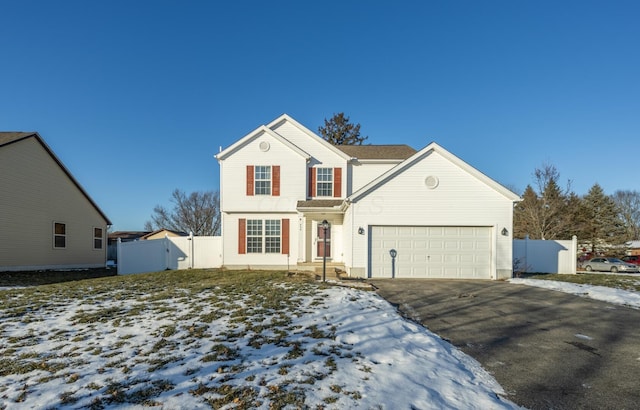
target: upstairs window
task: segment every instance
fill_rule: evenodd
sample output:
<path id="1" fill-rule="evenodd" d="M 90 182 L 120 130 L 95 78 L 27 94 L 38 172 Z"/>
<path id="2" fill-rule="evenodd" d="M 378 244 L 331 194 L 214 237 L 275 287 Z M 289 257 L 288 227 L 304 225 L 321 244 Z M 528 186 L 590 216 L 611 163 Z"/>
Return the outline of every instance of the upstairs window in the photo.
<path id="1" fill-rule="evenodd" d="M 316 173 L 317 182 L 316 195 L 319 197 L 329 197 L 333 196 L 333 168 L 317 168 L 317 175 Z"/>
<path id="2" fill-rule="evenodd" d="M 313 167 L 309 169 L 309 175 L 308 184 L 309 182 L 308 195 L 310 198 L 321 197 L 329 197 L 340 198 L 342 195 L 342 168 L 317 168 Z"/>
<path id="3" fill-rule="evenodd" d="M 62 249 L 66 248 L 66 224 L 57 222 L 54 222 L 53 237 L 53 243 L 54 249 Z"/>
<path id="4" fill-rule="evenodd" d="M 255 195 L 271 195 L 271 185 L 272 181 L 271 174 L 271 166 L 255 166 L 255 179 L 254 177 L 255 185 Z"/>
<path id="5" fill-rule="evenodd" d="M 247 165 L 246 174 L 246 196 L 262 195 L 279 196 L 280 194 L 280 166 Z"/>
<path id="6" fill-rule="evenodd" d="M 93 249 L 98 250 L 103 249 L 103 229 L 101 228 L 93 228 Z"/>

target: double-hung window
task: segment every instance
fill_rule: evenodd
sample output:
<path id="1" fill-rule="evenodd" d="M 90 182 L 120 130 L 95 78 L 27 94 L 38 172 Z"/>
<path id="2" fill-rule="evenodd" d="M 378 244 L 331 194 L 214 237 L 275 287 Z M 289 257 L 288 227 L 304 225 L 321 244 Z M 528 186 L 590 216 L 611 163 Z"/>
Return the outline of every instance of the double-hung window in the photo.
<path id="1" fill-rule="evenodd" d="M 282 249 L 281 236 L 281 220 L 277 219 L 273 220 L 247 219 L 246 222 L 246 253 L 280 253 Z"/>
<path id="2" fill-rule="evenodd" d="M 268 196 L 280 196 L 280 165 L 274 165 L 268 166 L 262 165 L 246 165 L 246 195 L 249 196 L 259 195 Z"/>
<path id="3" fill-rule="evenodd" d="M 281 247 L 281 220 L 265 220 L 265 253 L 280 253 Z"/>
<path id="4" fill-rule="evenodd" d="M 93 228 L 93 249 L 98 250 L 103 249 L 103 229 L 101 228 Z"/>
<path id="5" fill-rule="evenodd" d="M 262 253 L 263 239 L 263 233 L 262 220 L 252 220 L 250 219 L 246 221 L 246 227 L 247 253 Z"/>
<path id="6" fill-rule="evenodd" d="M 66 224 L 64 223 L 54 222 L 53 233 L 53 245 L 54 249 L 62 249 L 66 248 Z"/>
<path id="7" fill-rule="evenodd" d="M 319 197 L 329 197 L 333 196 L 333 168 L 317 168 L 316 181 L 317 186 L 316 189 L 316 195 Z"/>
<path id="8" fill-rule="evenodd" d="M 255 185 L 255 195 L 271 195 L 272 178 L 271 171 L 271 166 L 255 166 L 255 179 L 254 177 Z"/>

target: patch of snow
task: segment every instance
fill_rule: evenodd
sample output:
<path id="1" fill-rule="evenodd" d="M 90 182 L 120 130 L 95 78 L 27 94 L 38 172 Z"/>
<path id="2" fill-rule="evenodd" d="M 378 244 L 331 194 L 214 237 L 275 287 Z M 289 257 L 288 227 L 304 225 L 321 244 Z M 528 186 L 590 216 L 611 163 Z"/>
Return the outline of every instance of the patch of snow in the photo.
<path id="1" fill-rule="evenodd" d="M 510 283 L 519 284 L 544 288 L 563 292 L 589 298 L 634 308 L 640 308 L 640 293 L 607 287 L 590 285 L 578 284 L 558 281 L 531 279 L 514 278 L 509 280 Z"/>
<path id="2" fill-rule="evenodd" d="M 224 383 L 240 387 L 250 386 L 259 391 L 262 402 L 254 407 L 268 409 L 269 387 L 293 384 L 304 386 L 305 403 L 309 408 L 450 409 L 521 409 L 517 405 L 501 397 L 506 395 L 501 386 L 480 364 L 425 328 L 401 317 L 393 306 L 374 293 L 346 287 L 331 287 L 311 296 L 299 296 L 300 310 L 306 313 L 291 316 L 291 329 L 301 329 L 334 327 L 334 338 L 311 339 L 304 331 L 294 331 L 287 335 L 288 347 L 268 343 L 259 347 L 251 346 L 240 329 L 236 340 L 215 341 L 215 336 L 229 331 L 229 315 L 205 324 L 187 319 L 179 323 L 171 312 L 188 312 L 194 305 L 203 313 L 215 311 L 204 293 L 163 301 L 167 314 L 159 314 L 152 309 L 135 314 L 135 321 L 126 322 L 126 317 L 116 326 L 111 322 L 79 322 L 77 318 L 107 309 L 132 309 L 138 306 L 135 297 L 60 302 L 37 313 L 37 321 L 22 321 L 7 317 L 0 319 L 1 340 L 33 340 L 17 350 L 14 355 L 47 358 L 54 363 L 74 357 L 62 374 L 39 368 L 24 374 L 9 374 L 0 377 L 0 408 L 66 409 L 88 408 L 98 396 L 104 397 L 116 388 L 108 386 L 122 382 L 129 393 L 148 388 L 155 382 L 167 383 L 171 386 L 153 399 L 163 408 L 209 409 L 205 395 L 192 393 L 201 386 L 221 385 L 218 380 L 228 377 Z M 219 343 L 233 348 L 238 355 L 226 363 L 201 361 Z M 171 349 L 161 350 L 175 359 L 151 372 L 149 360 L 167 358 L 152 349 L 160 343 L 171 344 Z M 182 343 L 200 326 L 206 326 L 207 336 L 192 344 Z M 145 407 L 137 404 L 102 401 L 105 409 Z M 301 358 L 288 359 L 286 354 L 296 342 L 303 346 Z M 311 375 L 324 375 L 307 386 L 302 381 Z M 162 337 L 163 329 L 175 326 L 175 334 Z M 335 361 L 336 371 L 328 371 L 327 356 Z M 336 396 L 337 401 L 329 405 L 326 398 Z M 63 394 L 69 394 L 74 400 L 63 401 Z M 234 373 L 233 366 L 241 366 L 240 373 Z M 352 394 L 335 395 L 336 390 Z M 336 348 L 343 354 L 329 353 Z M 256 324 L 267 320 L 254 318 Z M 320 297 L 323 304 L 314 304 Z"/>

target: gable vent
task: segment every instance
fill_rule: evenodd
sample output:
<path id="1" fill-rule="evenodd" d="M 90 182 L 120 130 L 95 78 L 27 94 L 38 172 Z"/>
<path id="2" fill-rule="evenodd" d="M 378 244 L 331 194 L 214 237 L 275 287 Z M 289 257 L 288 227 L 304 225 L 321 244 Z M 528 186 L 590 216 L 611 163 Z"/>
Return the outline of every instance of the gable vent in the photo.
<path id="1" fill-rule="evenodd" d="M 434 176 L 427 176 L 425 179 L 425 184 L 427 188 L 432 189 L 436 188 L 438 186 L 439 182 L 438 178 Z"/>
<path id="2" fill-rule="evenodd" d="M 259 149 L 264 152 L 268 151 L 270 149 L 270 145 L 269 142 L 265 141 L 261 141 L 259 144 Z"/>

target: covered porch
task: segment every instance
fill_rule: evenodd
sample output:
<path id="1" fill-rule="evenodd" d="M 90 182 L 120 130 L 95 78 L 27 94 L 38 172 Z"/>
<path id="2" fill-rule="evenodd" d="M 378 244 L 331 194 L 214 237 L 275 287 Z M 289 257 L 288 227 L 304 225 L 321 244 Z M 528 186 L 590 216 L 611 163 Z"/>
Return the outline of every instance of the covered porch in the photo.
<path id="1" fill-rule="evenodd" d="M 332 273 L 337 270 L 344 271 L 344 254 L 343 250 L 345 233 L 343 229 L 344 209 L 344 200 L 314 200 L 298 201 L 297 206 L 299 217 L 300 240 L 298 244 L 298 256 L 297 265 L 302 270 L 312 270 L 317 272 L 318 268 L 322 269 L 323 261 L 327 266 L 327 273 L 330 269 Z"/>

